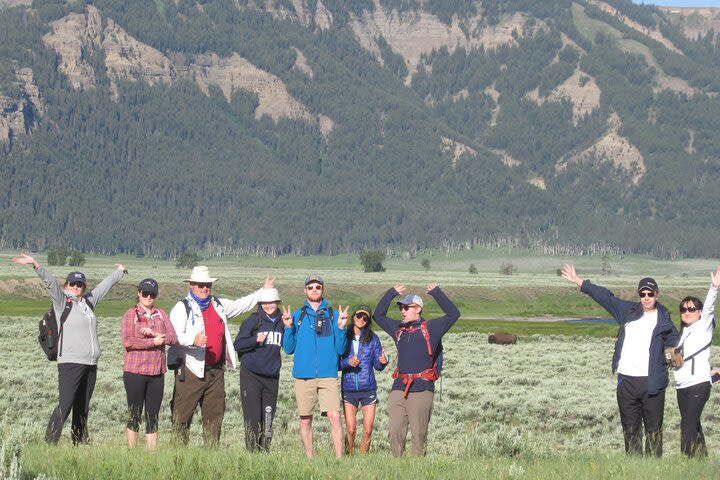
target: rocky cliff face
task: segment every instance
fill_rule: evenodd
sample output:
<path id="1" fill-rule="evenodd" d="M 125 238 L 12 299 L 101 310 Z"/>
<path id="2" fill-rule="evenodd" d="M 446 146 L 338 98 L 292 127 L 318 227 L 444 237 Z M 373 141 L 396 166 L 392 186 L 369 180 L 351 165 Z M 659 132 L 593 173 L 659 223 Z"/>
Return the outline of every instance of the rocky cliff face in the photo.
<path id="1" fill-rule="evenodd" d="M 11 147 L 16 136 L 29 133 L 36 124 L 36 116 L 42 116 L 45 112 L 45 106 L 40 96 L 39 90 L 35 84 L 32 70 L 28 68 L 20 68 L 15 71 L 17 81 L 16 85 L 21 93 L 19 99 L 0 95 L 0 142 Z"/>
<path id="2" fill-rule="evenodd" d="M 526 17 L 520 13 L 504 17 L 497 25 L 489 26 L 483 24 L 481 15 L 463 20 L 462 25 L 457 17 L 453 17 L 452 23 L 448 25 L 432 14 L 419 10 L 400 13 L 396 10 L 390 10 L 383 7 L 378 0 L 374 0 L 374 12 L 365 11 L 361 18 L 352 18 L 351 26 L 360 44 L 374 55 L 381 62 L 380 50 L 375 39 L 382 36 L 393 51 L 401 55 L 404 59 L 409 72 L 407 84 L 416 71 L 423 55 L 428 55 L 434 50 L 445 48 L 452 52 L 459 48 L 470 50 L 482 47 L 491 48 L 501 45 L 515 42 L 515 36 L 526 36 Z M 533 29 L 541 29 L 544 25 L 538 21 Z"/>
<path id="3" fill-rule="evenodd" d="M 211 85 L 219 86 L 229 102 L 233 92 L 238 89 L 252 92 L 258 96 L 259 104 L 255 112 L 256 119 L 266 115 L 276 122 L 284 118 L 301 120 L 319 126 L 324 135 L 328 135 L 332 130 L 334 122 L 326 116 L 313 116 L 305 106 L 290 95 L 281 79 L 257 67 L 237 54 L 224 58 L 211 54 L 188 57 L 184 55 L 171 53 L 167 56 L 158 50 L 135 39 L 111 19 L 105 19 L 105 28 L 99 11 L 94 6 L 88 6 L 86 14 L 72 14 L 51 23 L 51 30 L 43 39 L 48 46 L 57 52 L 61 59 L 58 69 L 68 77 L 73 88 L 81 90 L 95 87 L 97 75 L 88 59 L 92 55 L 102 51 L 107 75 L 112 80 L 113 90 L 118 80 L 144 81 L 150 84 L 171 84 L 177 80 L 185 78 L 195 81 L 206 95 Z M 312 79 L 313 72 L 301 51 L 296 48 L 297 57 L 296 68 Z"/>

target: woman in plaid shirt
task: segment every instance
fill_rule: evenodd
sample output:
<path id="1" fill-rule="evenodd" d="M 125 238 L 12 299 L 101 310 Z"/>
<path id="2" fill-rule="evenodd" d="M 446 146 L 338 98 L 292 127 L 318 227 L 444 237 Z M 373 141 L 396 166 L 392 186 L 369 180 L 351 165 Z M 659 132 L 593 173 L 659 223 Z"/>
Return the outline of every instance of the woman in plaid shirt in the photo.
<path id="1" fill-rule="evenodd" d="M 145 405 L 146 444 L 149 449 L 155 449 L 157 445 L 157 435 L 158 418 L 164 390 L 164 374 L 167 369 L 166 365 L 165 346 L 177 343 L 177 336 L 167 314 L 153 305 L 158 293 L 158 283 L 150 278 L 141 281 L 138 287 L 138 304 L 126 312 L 122 320 L 122 339 L 124 350 L 124 369 L 123 378 L 126 391 L 130 417 L 127 424 L 127 434 L 128 446 L 132 448 L 137 444 L 140 418 Z"/>

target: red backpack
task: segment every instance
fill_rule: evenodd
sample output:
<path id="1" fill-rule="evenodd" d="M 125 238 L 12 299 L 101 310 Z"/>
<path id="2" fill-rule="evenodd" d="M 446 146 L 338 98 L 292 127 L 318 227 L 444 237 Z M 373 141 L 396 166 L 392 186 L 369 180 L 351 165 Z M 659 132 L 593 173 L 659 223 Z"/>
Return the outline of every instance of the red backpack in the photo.
<path id="1" fill-rule="evenodd" d="M 392 375 L 392 379 L 401 378 L 404 385 L 405 385 L 404 396 L 407 397 L 411 385 L 415 379 L 419 378 L 423 380 L 434 382 L 439 378 L 438 361 L 439 354 L 434 357 L 433 367 L 417 373 L 408 374 L 399 372 L 397 367 Z M 426 342 L 428 354 L 432 359 L 433 355 L 430 343 L 429 333 L 427 327 L 427 321 L 422 321 L 420 326 L 410 327 L 399 327 L 396 333 L 396 343 L 398 343 L 402 334 L 406 332 L 409 333 L 420 330 Z"/>

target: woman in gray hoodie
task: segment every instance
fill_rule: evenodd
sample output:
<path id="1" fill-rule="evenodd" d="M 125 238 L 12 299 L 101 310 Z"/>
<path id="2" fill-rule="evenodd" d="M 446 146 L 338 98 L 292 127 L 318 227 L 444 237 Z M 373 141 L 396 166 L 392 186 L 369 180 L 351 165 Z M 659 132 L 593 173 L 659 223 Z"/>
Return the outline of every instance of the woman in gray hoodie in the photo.
<path id="1" fill-rule="evenodd" d="M 52 300 L 55 316 L 59 321 L 67 303 L 72 304 L 69 313 L 60 330 L 57 359 L 58 367 L 59 403 L 49 419 L 45 438 L 48 443 L 55 444 L 60 438 L 63 426 L 71 409 L 73 413 L 71 435 L 74 444 L 88 442 L 87 421 L 90 401 L 96 381 L 97 363 L 100 353 L 97 332 L 97 319 L 94 313 L 94 308 L 127 271 L 123 265 L 116 263 L 117 269 L 88 293 L 85 275 L 77 271 L 69 273 L 62 287 L 53 275 L 43 267 L 31 256 L 21 253 L 20 257 L 12 259 L 15 264 L 32 265 L 37 274 L 43 281 Z"/>

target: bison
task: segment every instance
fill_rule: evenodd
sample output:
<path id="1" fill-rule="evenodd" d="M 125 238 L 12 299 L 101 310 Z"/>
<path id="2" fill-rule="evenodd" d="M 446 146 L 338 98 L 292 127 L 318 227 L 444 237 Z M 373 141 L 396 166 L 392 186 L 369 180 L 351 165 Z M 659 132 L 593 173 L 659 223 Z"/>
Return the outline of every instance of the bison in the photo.
<path id="1" fill-rule="evenodd" d="M 488 343 L 492 344 L 507 345 L 512 344 L 516 344 L 518 339 L 517 335 L 512 334 L 504 332 L 496 332 L 488 336 Z"/>

